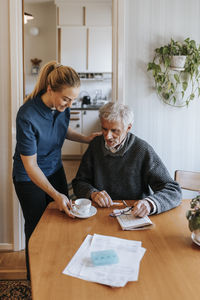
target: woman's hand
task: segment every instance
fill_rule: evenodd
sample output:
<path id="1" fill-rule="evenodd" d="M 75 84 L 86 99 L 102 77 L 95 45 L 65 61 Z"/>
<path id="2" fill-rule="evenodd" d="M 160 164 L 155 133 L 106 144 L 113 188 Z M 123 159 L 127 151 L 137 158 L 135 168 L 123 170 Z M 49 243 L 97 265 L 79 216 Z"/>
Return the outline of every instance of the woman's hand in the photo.
<path id="1" fill-rule="evenodd" d="M 56 203 L 58 208 L 60 211 L 64 211 L 67 215 L 73 218 L 74 218 L 74 214 L 73 216 L 70 212 L 71 206 L 71 202 L 67 197 L 66 195 L 59 193 L 58 193 L 54 199 Z"/>
<path id="2" fill-rule="evenodd" d="M 77 132 L 73 130 L 69 127 L 68 126 L 68 130 L 66 135 L 66 139 L 68 139 L 72 141 L 83 143 L 88 143 L 88 144 L 97 136 L 103 135 L 102 134 L 101 130 L 100 132 L 95 132 L 91 134 L 88 136 L 86 136 Z"/>
<path id="3" fill-rule="evenodd" d="M 103 135 L 102 134 L 101 130 L 100 132 L 94 132 L 90 135 L 86 137 L 86 141 L 84 142 L 89 143 L 97 136 Z"/>
<path id="4" fill-rule="evenodd" d="M 95 202 L 101 207 L 109 207 L 113 205 L 113 202 L 111 198 L 105 190 L 98 192 L 93 192 L 91 195 L 91 199 Z"/>

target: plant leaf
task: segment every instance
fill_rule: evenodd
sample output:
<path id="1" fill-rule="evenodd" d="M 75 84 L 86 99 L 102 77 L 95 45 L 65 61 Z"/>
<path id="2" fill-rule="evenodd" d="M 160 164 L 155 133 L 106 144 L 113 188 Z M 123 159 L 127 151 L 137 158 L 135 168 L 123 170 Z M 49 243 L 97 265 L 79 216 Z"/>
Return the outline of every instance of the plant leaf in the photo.
<path id="1" fill-rule="evenodd" d="M 176 74 L 174 74 L 174 77 L 178 84 L 179 82 L 180 84 L 180 80 L 178 75 Z"/>
<path id="2" fill-rule="evenodd" d="M 188 84 L 185 80 L 182 84 L 183 89 L 185 92 L 188 86 Z"/>
<path id="3" fill-rule="evenodd" d="M 164 93 L 162 94 L 164 99 L 167 100 L 169 99 L 169 93 Z"/>
<path id="4" fill-rule="evenodd" d="M 193 92 L 190 96 L 190 100 L 193 100 L 195 96 Z"/>

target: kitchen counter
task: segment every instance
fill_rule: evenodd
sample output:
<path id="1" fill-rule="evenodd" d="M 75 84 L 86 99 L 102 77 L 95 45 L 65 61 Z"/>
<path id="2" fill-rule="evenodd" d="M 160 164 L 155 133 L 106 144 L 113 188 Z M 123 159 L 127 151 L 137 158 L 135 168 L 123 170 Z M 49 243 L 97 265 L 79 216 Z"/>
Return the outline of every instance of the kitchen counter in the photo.
<path id="1" fill-rule="evenodd" d="M 92 105 L 85 105 L 82 107 L 71 107 L 71 110 L 76 110 L 80 111 L 85 110 L 99 110 L 99 109 L 101 106 L 94 105 L 96 106 Z"/>
<path id="2" fill-rule="evenodd" d="M 71 110 L 80 110 L 78 111 L 83 110 L 97 110 L 101 109 L 99 108 L 110 101 L 101 101 L 96 104 L 90 104 L 76 105 L 72 105 Z"/>

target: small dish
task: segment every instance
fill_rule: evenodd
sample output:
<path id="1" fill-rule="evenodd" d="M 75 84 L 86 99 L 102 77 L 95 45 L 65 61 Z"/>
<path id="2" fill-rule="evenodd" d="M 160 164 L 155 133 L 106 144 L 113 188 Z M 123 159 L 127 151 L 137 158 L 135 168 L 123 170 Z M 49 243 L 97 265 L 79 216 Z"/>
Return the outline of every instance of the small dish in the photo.
<path id="1" fill-rule="evenodd" d="M 92 206 L 91 206 L 89 214 L 86 215 L 80 214 L 77 212 L 72 210 L 70 211 L 72 215 L 73 214 L 75 217 L 82 218 L 88 218 L 94 216 L 97 212 L 97 211 L 96 207 Z"/>
<path id="2" fill-rule="evenodd" d="M 200 245 L 200 244 L 195 238 L 195 234 L 193 233 L 192 232 L 191 237 L 194 243 L 198 245 L 199 247 Z"/>

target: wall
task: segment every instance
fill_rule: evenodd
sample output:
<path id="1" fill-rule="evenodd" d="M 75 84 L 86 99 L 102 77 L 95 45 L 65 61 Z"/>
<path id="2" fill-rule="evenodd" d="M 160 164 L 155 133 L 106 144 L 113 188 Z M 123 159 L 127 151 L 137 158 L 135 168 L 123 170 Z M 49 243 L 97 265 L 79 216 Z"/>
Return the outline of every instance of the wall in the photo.
<path id="1" fill-rule="evenodd" d="M 34 19 L 29 21 L 24 27 L 24 43 L 25 65 L 26 87 L 26 94 L 32 92 L 34 86 L 36 81 L 37 77 L 36 75 L 31 75 L 31 67 L 32 65 L 30 59 L 37 58 L 42 60 L 41 66 L 48 62 L 52 60 L 56 60 L 56 7 L 53 2 L 47 3 L 26 3 L 26 0 L 25 0 L 24 9 L 25 12 L 30 13 L 34 16 Z M 31 35 L 30 32 L 31 27 L 39 27 L 39 34 L 36 36 Z"/>
<path id="2" fill-rule="evenodd" d="M 199 116 L 200 112 L 200 99 L 196 99 L 190 104 L 188 108 L 174 108 L 162 103 L 158 98 L 153 87 L 153 81 L 150 72 L 147 73 L 147 66 L 148 62 L 152 61 L 154 54 L 154 49 L 169 42 L 171 37 L 177 40 L 182 40 L 189 37 L 195 40 L 200 45 L 200 2 L 196 0 L 125 0 L 126 15 L 125 32 L 126 53 L 125 76 L 125 97 L 126 101 L 133 109 L 135 113 L 135 121 L 133 130 L 135 134 L 148 141 L 160 156 L 173 176 L 176 169 L 180 169 L 200 171 L 200 140 L 199 136 L 200 128 Z"/>
<path id="3" fill-rule="evenodd" d="M 10 92 L 10 60 L 9 53 L 10 49 L 9 40 L 9 1 L 0 1 L 0 67 L 0 147 L 1 151 L 0 162 L 0 189 L 1 193 L 0 200 L 0 250 L 5 246 L 6 248 L 10 248 L 12 241 L 12 187 L 11 174 L 12 162 L 11 143 L 10 104 L 11 93 Z"/>

